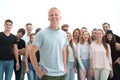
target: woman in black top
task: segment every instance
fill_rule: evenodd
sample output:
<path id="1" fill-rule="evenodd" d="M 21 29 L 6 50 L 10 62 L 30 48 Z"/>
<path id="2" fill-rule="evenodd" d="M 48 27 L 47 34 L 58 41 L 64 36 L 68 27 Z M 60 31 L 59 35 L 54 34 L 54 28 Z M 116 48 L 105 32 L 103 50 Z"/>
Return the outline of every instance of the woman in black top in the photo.
<path id="1" fill-rule="evenodd" d="M 28 45 L 26 46 L 25 55 L 25 60 L 26 68 L 26 72 L 28 76 L 28 80 L 38 80 L 38 77 L 32 65 L 30 58 L 30 55 L 29 57 L 31 49 L 33 40 L 35 36 L 35 34 L 33 32 L 30 36 L 30 39 Z M 39 63 L 40 58 L 39 51 L 37 51 L 36 54 L 37 62 Z"/>
<path id="2" fill-rule="evenodd" d="M 109 80 L 120 80 L 120 65 L 117 61 L 120 57 L 120 51 L 117 51 L 115 46 L 116 42 L 116 40 L 115 36 L 111 30 L 109 30 L 106 32 L 106 36 L 104 37 L 106 37 L 106 41 L 110 46 L 111 50 L 111 54 L 113 67 L 114 77 L 112 78 L 107 79 Z"/>

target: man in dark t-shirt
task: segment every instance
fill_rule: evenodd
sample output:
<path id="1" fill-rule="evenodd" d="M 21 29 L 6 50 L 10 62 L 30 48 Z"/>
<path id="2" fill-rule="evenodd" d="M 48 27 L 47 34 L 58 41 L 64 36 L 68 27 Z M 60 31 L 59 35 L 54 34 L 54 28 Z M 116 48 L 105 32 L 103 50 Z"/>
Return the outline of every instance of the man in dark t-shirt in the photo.
<path id="1" fill-rule="evenodd" d="M 25 29 L 24 28 L 20 28 L 17 33 L 16 37 L 17 39 L 17 44 L 18 48 L 19 60 L 20 68 L 17 72 L 15 68 L 16 67 L 15 63 L 14 65 L 15 79 L 16 80 L 20 80 L 21 72 L 21 55 L 24 55 L 25 51 L 25 41 L 22 39 L 20 39 L 24 36 L 25 32 Z M 16 60 L 13 61 L 16 63 Z"/>
<path id="2" fill-rule="evenodd" d="M 16 70 L 19 70 L 20 65 L 19 67 L 18 53 L 17 42 L 16 36 L 10 33 L 13 23 L 11 20 L 8 19 L 6 20 L 4 25 L 5 29 L 3 32 L 0 32 L 0 80 L 3 80 L 3 74 L 5 73 L 5 79 L 4 80 L 11 80 L 12 75 L 14 66 L 14 57 L 15 55 L 16 65 Z"/>

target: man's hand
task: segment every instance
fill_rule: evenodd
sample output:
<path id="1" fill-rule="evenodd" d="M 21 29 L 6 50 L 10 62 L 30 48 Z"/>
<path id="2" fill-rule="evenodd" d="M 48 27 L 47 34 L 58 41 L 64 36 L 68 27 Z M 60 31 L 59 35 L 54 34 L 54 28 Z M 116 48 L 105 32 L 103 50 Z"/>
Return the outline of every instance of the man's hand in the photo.
<path id="1" fill-rule="evenodd" d="M 16 62 L 16 71 L 18 71 L 20 67 L 19 62 Z"/>

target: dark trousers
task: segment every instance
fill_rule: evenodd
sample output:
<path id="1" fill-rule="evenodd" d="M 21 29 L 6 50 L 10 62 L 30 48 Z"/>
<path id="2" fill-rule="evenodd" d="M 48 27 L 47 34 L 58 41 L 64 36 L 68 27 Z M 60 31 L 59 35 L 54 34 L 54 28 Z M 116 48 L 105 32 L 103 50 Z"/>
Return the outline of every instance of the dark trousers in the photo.
<path id="1" fill-rule="evenodd" d="M 113 74 L 114 74 L 113 78 L 110 78 L 109 76 L 108 80 L 120 80 L 120 65 L 118 63 L 114 64 L 113 62 Z"/>
<path id="2" fill-rule="evenodd" d="M 19 61 L 20 67 L 18 71 L 16 71 L 16 62 L 14 62 L 14 68 L 15 76 L 15 80 L 20 80 L 21 72 L 21 60 L 20 63 Z"/>
<path id="3" fill-rule="evenodd" d="M 59 76 L 51 76 L 45 75 L 39 80 L 65 80 L 66 78 L 66 73 L 65 75 Z"/>
<path id="4" fill-rule="evenodd" d="M 78 60 L 76 60 L 76 64 L 77 74 L 77 79 L 80 80 L 80 73 L 79 64 Z"/>

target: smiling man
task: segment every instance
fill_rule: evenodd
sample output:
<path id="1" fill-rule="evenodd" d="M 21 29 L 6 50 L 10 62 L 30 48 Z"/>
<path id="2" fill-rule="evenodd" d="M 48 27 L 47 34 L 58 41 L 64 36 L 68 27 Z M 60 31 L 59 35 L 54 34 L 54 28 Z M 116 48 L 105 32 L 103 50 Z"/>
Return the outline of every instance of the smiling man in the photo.
<path id="1" fill-rule="evenodd" d="M 52 7 L 48 12 L 48 19 L 50 23 L 50 26 L 39 32 L 37 34 L 33 42 L 33 45 L 30 56 L 31 60 L 32 63 L 36 71 L 39 76 L 40 78 L 41 76 L 41 80 L 65 80 L 66 75 L 67 71 L 66 64 L 66 52 L 67 40 L 67 36 L 65 32 L 59 28 L 59 25 L 61 18 L 60 10 L 54 7 Z M 38 66 L 37 61 L 35 57 L 35 52 L 39 49 L 40 51 L 40 69 Z"/>

